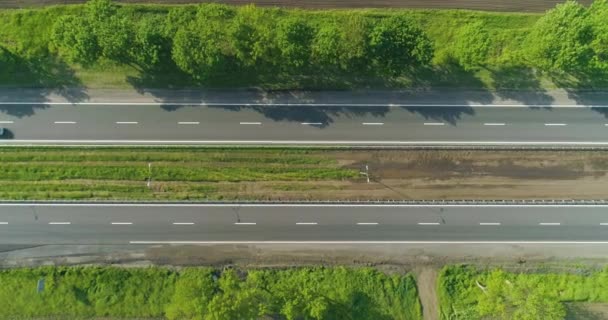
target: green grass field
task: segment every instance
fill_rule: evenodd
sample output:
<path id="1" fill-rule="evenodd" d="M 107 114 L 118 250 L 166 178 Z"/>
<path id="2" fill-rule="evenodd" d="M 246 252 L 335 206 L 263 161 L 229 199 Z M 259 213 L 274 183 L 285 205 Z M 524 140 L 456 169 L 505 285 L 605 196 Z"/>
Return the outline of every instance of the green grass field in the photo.
<path id="1" fill-rule="evenodd" d="M 95 149 L 77 148 L 0 148 L 0 199 L 106 199 L 147 200 L 224 199 L 239 189 L 237 182 L 252 183 L 259 182 L 276 183 L 278 188 L 291 181 L 338 181 L 359 178 L 358 171 L 339 166 L 336 160 L 324 155 L 321 150 L 291 149 L 184 148 L 99 148 Z M 151 163 L 152 185 L 149 189 L 146 184 L 149 174 L 148 163 Z"/>
<path id="2" fill-rule="evenodd" d="M 329 10 L 320 11 L 308 10 L 284 10 L 276 11 L 278 15 L 288 14 L 302 17 L 313 25 L 336 16 L 358 14 L 377 19 L 393 14 L 404 13 L 419 23 L 435 44 L 435 56 L 432 67 L 414 70 L 398 77 L 389 77 L 371 74 L 359 75 L 333 73 L 331 75 L 313 70 L 304 71 L 301 75 L 258 69 L 236 74 L 228 71 L 205 82 L 194 81 L 175 67 L 163 69 L 159 74 L 142 72 L 131 66 L 102 61 L 88 68 L 66 62 L 56 55 L 56 50 L 49 41 L 52 24 L 60 15 L 77 14 L 83 9 L 81 5 L 64 6 L 53 6 L 40 9 L 0 10 L 0 46 L 7 48 L 4 52 L 0 51 L 0 75 L 0 85 L 12 87 L 51 87 L 84 86 L 95 88 L 133 88 L 236 87 L 260 87 L 272 89 L 327 89 L 366 88 L 451 87 L 494 90 L 499 89 L 543 89 L 557 86 L 545 75 L 538 75 L 517 55 L 524 37 L 540 15 L 536 14 L 479 12 L 463 10 L 417 10 L 395 9 Z M 492 35 L 493 45 L 485 67 L 475 71 L 466 71 L 453 60 L 454 41 L 458 36 L 459 28 L 474 21 L 483 21 Z M 122 5 L 133 19 L 144 16 L 165 16 L 171 7 L 166 5 Z M 576 79 L 560 79 L 559 84 L 577 86 Z"/>
<path id="3" fill-rule="evenodd" d="M 222 271 L 209 268 L 186 268 L 179 271 L 162 268 L 69 267 L 45 267 L 30 269 L 15 269 L 0 271 L 0 319 L 89 319 L 98 317 L 117 319 L 131 318 L 228 320 L 239 319 L 253 319 L 265 316 L 292 319 L 360 319 L 378 320 L 387 319 L 415 320 L 422 319 L 415 281 L 412 275 L 386 275 L 372 269 L 322 268 L 307 268 L 280 270 L 232 270 Z M 45 286 L 42 292 L 37 292 L 37 281 L 44 279 Z"/>

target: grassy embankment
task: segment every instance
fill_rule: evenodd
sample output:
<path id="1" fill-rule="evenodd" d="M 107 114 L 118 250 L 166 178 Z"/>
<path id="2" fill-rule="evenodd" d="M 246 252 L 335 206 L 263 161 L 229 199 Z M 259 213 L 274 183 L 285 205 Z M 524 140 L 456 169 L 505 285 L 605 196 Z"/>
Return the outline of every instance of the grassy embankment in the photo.
<path id="1" fill-rule="evenodd" d="M 394 87 L 418 87 L 435 86 L 480 89 L 496 89 L 521 88 L 532 90 L 554 86 L 543 76 L 538 76 L 519 54 L 523 39 L 540 14 L 505 13 L 480 12 L 461 10 L 430 10 L 382 9 L 318 11 L 310 10 L 275 10 L 270 14 L 278 20 L 297 15 L 312 25 L 320 24 L 333 18 L 353 14 L 364 15 L 376 20 L 397 13 L 404 13 L 420 24 L 424 31 L 434 43 L 435 55 L 431 68 L 411 70 L 405 75 L 395 77 L 369 74 L 332 74 L 320 73 L 316 70 L 308 70 L 297 76 L 290 73 L 283 74 L 273 69 L 256 68 L 250 72 L 239 71 L 236 75 L 229 70 L 203 83 L 195 81 L 173 66 L 164 67 L 162 72 L 142 71 L 133 66 L 104 61 L 99 62 L 87 68 L 67 62 L 57 55 L 57 51 L 50 42 L 53 23 L 62 15 L 79 14 L 84 8 L 80 5 L 54 6 L 40 9 L 0 10 L 0 46 L 8 49 L 0 55 L 0 85 L 15 87 L 46 87 L 85 86 L 97 88 L 157 87 L 164 88 L 189 87 L 248 87 L 253 86 L 278 89 L 311 88 Z M 465 71 L 453 58 L 454 44 L 461 27 L 476 21 L 483 21 L 492 39 L 492 46 L 484 68 L 474 71 Z M 124 5 L 121 10 L 135 20 L 145 16 L 165 17 L 172 6 L 160 5 Z"/>
<path id="2" fill-rule="evenodd" d="M 111 267 L 44 267 L 31 269 L 16 269 L 0 271 L 0 317 L 4 319 L 26 319 L 54 317 L 77 319 L 100 317 L 116 319 L 128 318 L 209 319 L 219 320 L 250 319 L 266 316 L 281 316 L 290 319 L 400 319 L 414 320 L 422 318 L 415 281 L 412 275 L 387 275 L 371 269 L 323 268 L 309 268 L 282 270 L 221 271 L 209 268 L 188 268 L 177 271 L 161 268 L 130 268 L 126 269 Z M 43 292 L 37 293 L 37 281 L 44 278 L 45 286 Z"/>
<path id="3" fill-rule="evenodd" d="M 360 177 L 358 171 L 339 166 L 336 160 L 326 156 L 319 150 L 291 149 L 153 148 L 136 149 L 106 148 L 94 149 L 78 148 L 74 149 L 64 148 L 0 148 L 0 199 L 156 199 L 173 200 L 200 199 L 249 198 L 247 191 L 255 185 L 248 186 L 246 182 L 266 182 L 281 190 L 290 188 L 290 182 L 303 181 L 336 181 Z M 151 188 L 147 188 L 146 181 L 149 175 L 147 163 L 151 163 L 152 183 Z M 273 191 L 267 190 L 269 196 Z"/>
<path id="4" fill-rule="evenodd" d="M 498 269 L 490 270 L 482 270 L 467 266 L 446 266 L 440 274 L 438 282 L 442 319 L 465 319 L 469 320 L 484 319 L 543 319 L 547 320 L 560 319 L 598 319 L 603 319 L 607 316 L 605 307 L 608 302 L 608 268 L 600 271 L 573 268 L 571 273 L 544 271 L 514 273 Z M 594 305 L 602 305 L 603 313 L 598 314 L 592 310 Z"/>

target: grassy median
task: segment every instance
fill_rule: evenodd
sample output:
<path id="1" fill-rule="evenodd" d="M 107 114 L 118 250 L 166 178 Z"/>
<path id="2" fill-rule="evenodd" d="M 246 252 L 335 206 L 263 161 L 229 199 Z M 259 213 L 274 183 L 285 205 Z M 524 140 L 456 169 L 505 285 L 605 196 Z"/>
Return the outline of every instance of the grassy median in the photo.
<path id="1" fill-rule="evenodd" d="M 164 268 L 66 267 L 46 267 L 31 269 L 17 269 L 0 271 L 0 315 L 4 319 L 88 319 L 102 317 L 106 319 L 142 318 L 151 319 L 209 319 L 218 320 L 272 318 L 299 319 L 403 319 L 414 320 L 422 318 L 415 281 L 412 275 L 387 275 L 371 269 L 323 268 L 307 268 L 283 270 L 237 270 L 231 269 L 224 271 L 208 268 L 187 268 L 177 271 Z M 40 292 L 36 291 L 39 279 L 44 279 L 44 289 Z"/>
<path id="2" fill-rule="evenodd" d="M 351 200 L 522 199 L 608 199 L 608 151 L 562 151 L 402 150 L 362 150 L 343 148 L 172 147 L 90 147 L 0 147 L 0 199 L 9 200 L 95 200 Z M 360 173 L 369 168 L 370 182 Z"/>

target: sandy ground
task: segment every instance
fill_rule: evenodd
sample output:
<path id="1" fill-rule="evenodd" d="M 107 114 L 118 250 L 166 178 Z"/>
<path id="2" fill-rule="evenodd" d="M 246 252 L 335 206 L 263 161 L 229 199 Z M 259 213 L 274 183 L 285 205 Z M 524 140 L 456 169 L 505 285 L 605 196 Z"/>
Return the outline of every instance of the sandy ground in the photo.
<path id="1" fill-rule="evenodd" d="M 318 200 L 408 200 L 473 199 L 608 199 L 608 152 L 564 151 L 463 151 L 379 150 L 375 151 L 360 151 L 326 152 L 327 156 L 335 159 L 344 167 L 363 171 L 368 164 L 371 180 L 369 184 L 364 179 L 339 181 L 264 182 L 225 184 L 226 192 L 221 192 L 229 197 L 287 200 L 313 199 Z"/>
<path id="2" fill-rule="evenodd" d="M 296 7 L 320 9 L 331 8 L 360 8 L 364 7 L 387 8 L 434 8 L 467 9 L 497 11 L 528 12 L 542 12 L 553 7 L 557 4 L 563 2 L 559 0 L 511 0 L 507 1 L 503 0 L 376 0 L 372 1 L 358 0 L 242 0 L 220 0 L 212 1 L 190 0 L 121 0 L 121 2 L 136 3 L 167 3 L 172 4 L 214 2 L 239 5 L 254 3 L 261 6 L 273 6 Z M 60 4 L 81 3 L 85 0 L 1 0 L 0 6 L 5 7 L 18 7 L 33 6 L 53 4 Z M 581 3 L 588 4 L 592 0 L 582 0 Z"/>

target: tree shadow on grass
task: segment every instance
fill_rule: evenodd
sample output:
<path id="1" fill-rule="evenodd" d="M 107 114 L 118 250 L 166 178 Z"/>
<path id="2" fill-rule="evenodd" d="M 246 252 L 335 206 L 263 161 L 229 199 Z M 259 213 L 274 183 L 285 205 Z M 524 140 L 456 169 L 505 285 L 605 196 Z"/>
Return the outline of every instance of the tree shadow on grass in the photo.
<path id="1" fill-rule="evenodd" d="M 43 109 L 49 107 L 43 103 L 48 102 L 48 94 L 58 94 L 70 102 L 77 102 L 89 99 L 81 82 L 75 75 L 73 70 L 62 60 L 56 57 L 24 58 L 14 54 L 6 49 L 0 48 L 0 83 L 3 88 L 0 92 L 0 101 L 24 101 L 33 103 L 26 105 L 0 105 L 0 112 L 19 117 L 31 116 L 39 109 Z"/>
<path id="2" fill-rule="evenodd" d="M 489 70 L 491 74 L 492 82 L 498 96 L 504 99 L 514 100 L 525 104 L 531 107 L 546 106 L 554 102 L 554 98 L 546 93 L 546 89 L 543 88 L 538 74 L 531 68 L 523 66 L 509 66 L 491 70 Z"/>

